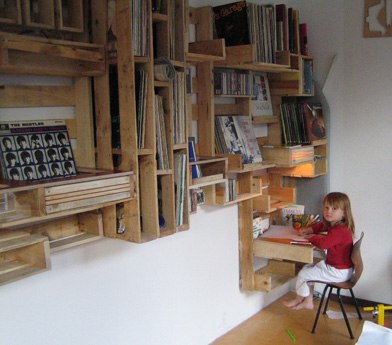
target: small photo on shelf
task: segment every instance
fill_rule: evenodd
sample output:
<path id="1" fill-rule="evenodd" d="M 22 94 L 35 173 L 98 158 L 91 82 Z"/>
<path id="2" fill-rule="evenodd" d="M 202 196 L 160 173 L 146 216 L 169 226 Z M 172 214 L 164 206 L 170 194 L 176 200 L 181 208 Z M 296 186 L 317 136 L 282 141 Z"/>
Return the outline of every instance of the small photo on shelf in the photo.
<path id="1" fill-rule="evenodd" d="M 266 73 L 254 72 L 252 77 L 253 85 L 252 83 L 253 91 L 253 96 L 251 100 L 251 114 L 253 118 L 260 116 L 272 116 L 273 114 L 271 98 L 269 85 L 268 78 Z"/>

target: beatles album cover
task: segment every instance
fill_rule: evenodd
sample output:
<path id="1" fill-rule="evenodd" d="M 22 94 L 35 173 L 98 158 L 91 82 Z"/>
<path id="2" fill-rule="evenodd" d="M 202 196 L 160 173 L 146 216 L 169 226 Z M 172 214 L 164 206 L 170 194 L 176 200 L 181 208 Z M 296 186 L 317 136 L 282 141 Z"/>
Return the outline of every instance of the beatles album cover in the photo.
<path id="1" fill-rule="evenodd" d="M 0 122 L 0 149 L 2 177 L 8 180 L 42 180 L 60 177 L 75 176 L 77 172 L 72 149 L 69 139 L 67 128 L 64 120 L 47 120 L 43 121 L 32 121 Z"/>

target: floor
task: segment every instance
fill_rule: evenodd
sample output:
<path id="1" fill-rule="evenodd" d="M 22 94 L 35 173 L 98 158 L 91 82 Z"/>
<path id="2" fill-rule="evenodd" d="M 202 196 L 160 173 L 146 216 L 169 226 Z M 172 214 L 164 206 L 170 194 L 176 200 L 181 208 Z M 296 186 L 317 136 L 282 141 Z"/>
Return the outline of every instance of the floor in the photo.
<path id="1" fill-rule="evenodd" d="M 301 345 L 355 345 L 362 331 L 363 323 L 366 320 L 375 322 L 370 312 L 362 312 L 363 320 L 359 320 L 356 318 L 348 318 L 354 335 L 354 339 L 350 339 L 349 334 L 344 319 L 331 319 L 326 315 L 321 314 L 318 323 L 315 334 L 311 334 L 311 330 L 319 302 L 316 300 L 315 310 L 308 310 L 292 311 L 283 306 L 282 301 L 296 296 L 291 292 L 286 295 L 241 324 L 226 334 L 214 341 L 211 345 L 288 345 L 292 344 Z M 327 310 L 341 311 L 337 302 L 331 301 Z M 351 313 L 355 313 L 355 308 L 350 305 L 345 305 L 346 312 Z M 392 323 L 388 320 L 386 315 L 385 319 L 390 327 Z M 289 330 L 296 339 L 292 339 L 289 334 Z"/>

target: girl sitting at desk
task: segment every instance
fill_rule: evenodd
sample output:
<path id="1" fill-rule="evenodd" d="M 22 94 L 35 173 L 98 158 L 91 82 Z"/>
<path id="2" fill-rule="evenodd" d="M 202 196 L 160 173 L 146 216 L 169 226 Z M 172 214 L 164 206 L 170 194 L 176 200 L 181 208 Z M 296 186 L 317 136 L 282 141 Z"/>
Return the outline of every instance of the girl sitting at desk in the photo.
<path id="1" fill-rule="evenodd" d="M 300 233 L 314 245 L 323 250 L 327 249 L 327 254 L 326 259 L 321 261 L 314 265 L 305 265 L 298 274 L 296 284 L 296 291 L 297 295 L 294 299 L 282 302 L 285 306 L 294 310 L 307 309 L 314 309 L 313 299 L 314 285 L 313 281 L 317 280 L 333 282 L 343 282 L 349 280 L 353 273 L 353 267 L 350 257 L 353 246 L 353 236 L 355 232 L 355 226 L 350 204 L 350 200 L 346 194 L 338 192 L 334 192 L 326 195 L 323 202 L 323 221 L 312 225 L 311 228 L 301 230 Z M 327 232 L 325 236 L 318 233 Z"/>

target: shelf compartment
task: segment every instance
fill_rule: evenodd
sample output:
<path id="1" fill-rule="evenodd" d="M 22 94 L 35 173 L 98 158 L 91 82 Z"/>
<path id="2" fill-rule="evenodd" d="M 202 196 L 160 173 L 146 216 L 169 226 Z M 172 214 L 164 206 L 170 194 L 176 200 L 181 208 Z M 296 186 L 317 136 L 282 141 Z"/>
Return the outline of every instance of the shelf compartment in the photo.
<path id="1" fill-rule="evenodd" d="M 23 10 L 24 24 L 30 27 L 34 27 L 42 29 L 55 29 L 54 3 L 53 0 L 23 0 Z"/>
<path id="2" fill-rule="evenodd" d="M 98 76 L 103 75 L 105 68 L 105 55 L 103 45 L 50 39 L 4 33 L 0 33 L 0 43 L 2 47 L 0 54 L 0 72 L 4 73 L 19 74 L 28 74 L 58 76 L 77 77 Z"/>
<path id="3" fill-rule="evenodd" d="M 259 291 L 269 292 L 274 289 L 284 284 L 294 278 L 296 274 L 296 266 L 294 263 L 281 261 L 269 260 L 268 265 L 254 272 L 254 290 Z"/>
<path id="4" fill-rule="evenodd" d="M 0 5 L 0 23 L 7 24 L 15 24 L 20 25 L 22 21 L 20 0 L 4 0 Z"/>
<path id="5" fill-rule="evenodd" d="M 279 146 L 267 146 L 267 145 L 260 148 L 261 153 L 263 158 L 268 161 L 277 165 L 277 166 L 290 167 L 298 165 L 306 162 L 313 161 L 314 157 L 314 146 L 295 146 L 291 147 Z"/>
<path id="6" fill-rule="evenodd" d="M 59 30 L 71 32 L 76 32 L 80 33 L 84 31 L 84 21 L 83 0 L 56 0 L 56 17 L 57 27 Z"/>
<path id="7" fill-rule="evenodd" d="M 53 252 L 101 239 L 103 236 L 103 223 L 102 214 L 98 209 L 93 211 L 81 213 L 55 220 L 31 226 L 26 231 L 48 237 L 51 250 Z"/>
<path id="8" fill-rule="evenodd" d="M 186 62 L 195 62 L 216 61 L 225 60 L 226 56 L 225 43 L 224 39 L 217 39 L 213 40 L 208 40 L 192 42 L 188 43 L 188 52 L 186 52 Z"/>
<path id="9" fill-rule="evenodd" d="M 255 44 L 250 44 L 248 45 L 242 45 L 226 47 L 226 57 L 225 61 L 219 61 L 215 62 L 215 67 L 225 67 L 234 68 L 247 69 L 255 71 L 272 72 L 278 72 L 287 71 L 290 67 L 287 56 L 288 53 L 284 54 L 284 53 L 277 55 L 277 64 L 257 62 L 254 61 L 256 46 Z"/>
<path id="10" fill-rule="evenodd" d="M 227 158 L 202 157 L 198 157 L 196 162 L 190 162 L 189 164 L 190 188 L 200 188 L 206 186 L 220 183 L 224 183 L 226 180 L 228 168 L 228 162 Z M 194 168 L 199 169 L 201 174 L 201 177 L 193 177 L 192 171 Z"/>
<path id="11" fill-rule="evenodd" d="M 284 73 L 274 74 L 269 77 L 269 79 L 271 94 L 283 96 L 313 96 L 314 92 L 313 73 L 313 60 L 311 57 L 294 54 L 290 54 L 290 71 Z"/>
<path id="12" fill-rule="evenodd" d="M 49 245 L 47 237 L 39 235 L 31 235 L 27 233 L 19 231 L 11 231 L 7 232 L 3 232 L 0 236 L 0 285 L 12 282 L 43 271 L 50 269 L 49 250 Z"/>
<path id="13" fill-rule="evenodd" d="M 292 167 L 276 167 L 271 169 L 271 173 L 278 174 L 284 176 L 290 177 L 307 178 L 312 178 L 320 176 L 327 174 L 328 170 L 327 147 L 327 140 L 321 140 L 313 144 L 314 150 L 314 160 Z"/>
<path id="14" fill-rule="evenodd" d="M 263 189 L 263 195 L 256 197 L 253 201 L 253 206 L 254 210 L 264 213 L 271 213 L 276 211 L 290 204 L 295 202 L 296 198 L 296 189 L 287 187 L 276 187 L 270 186 L 266 189 Z"/>

